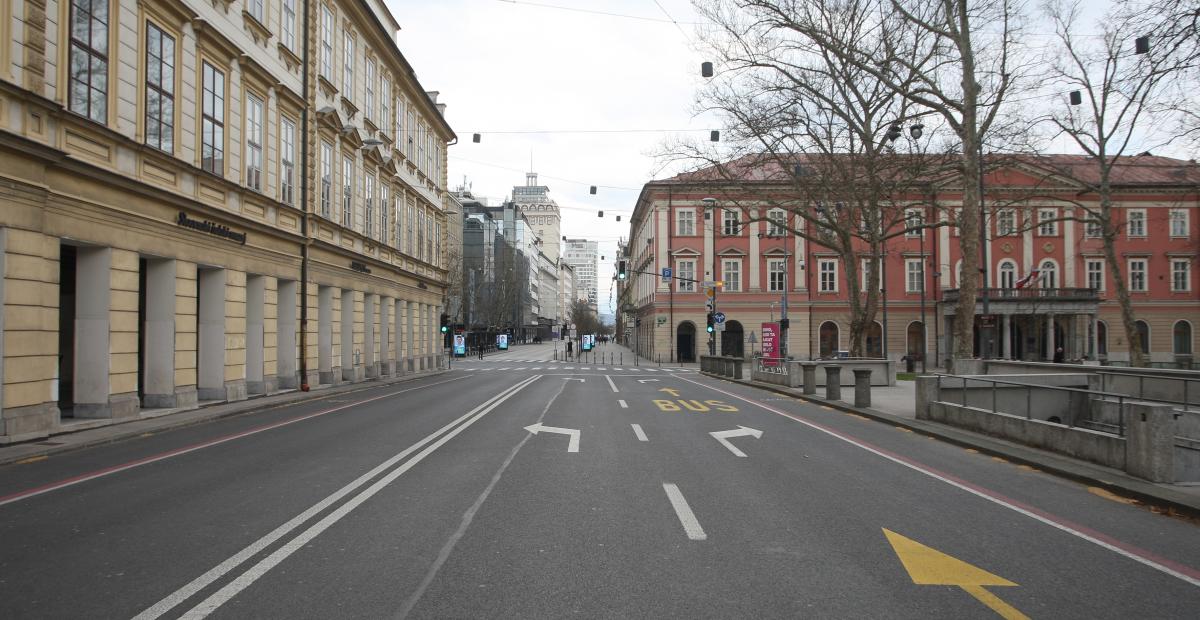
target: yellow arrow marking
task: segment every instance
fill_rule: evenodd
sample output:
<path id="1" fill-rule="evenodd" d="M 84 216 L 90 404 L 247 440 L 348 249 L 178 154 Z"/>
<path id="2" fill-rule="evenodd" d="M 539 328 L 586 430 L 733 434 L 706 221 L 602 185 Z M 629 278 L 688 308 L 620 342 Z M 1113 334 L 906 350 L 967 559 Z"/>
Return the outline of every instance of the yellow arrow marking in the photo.
<path id="1" fill-rule="evenodd" d="M 1006 620 L 1027 619 L 1025 615 L 986 590 L 983 586 L 1017 586 L 1017 584 L 884 528 L 883 532 L 914 583 L 918 585 L 947 585 L 960 587 Z"/>
<path id="2" fill-rule="evenodd" d="M 679 390 L 672 388 L 660 388 L 658 391 L 667 393 L 678 398 L 679 394 Z"/>

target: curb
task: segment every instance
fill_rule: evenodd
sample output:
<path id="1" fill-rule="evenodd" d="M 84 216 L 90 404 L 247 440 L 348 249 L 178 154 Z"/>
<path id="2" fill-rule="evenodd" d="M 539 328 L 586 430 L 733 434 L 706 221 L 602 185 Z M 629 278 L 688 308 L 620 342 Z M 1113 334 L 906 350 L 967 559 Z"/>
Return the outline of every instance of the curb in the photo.
<path id="1" fill-rule="evenodd" d="M 159 432 L 195 426 L 217 420 L 258 412 L 269 409 L 317 400 L 331 396 L 356 392 L 446 374 L 450 370 L 441 369 L 382 380 L 372 379 L 306 392 L 295 391 L 284 394 L 261 396 L 237 402 L 224 402 L 185 410 L 155 418 L 139 418 L 105 426 L 54 435 L 27 442 L 11 444 L 0 448 L 0 467 L 31 459 L 37 459 L 117 442 L 136 437 L 148 432 Z M 56 438 L 72 438 L 94 431 L 97 436 L 53 446 L 38 446 L 39 450 L 22 450 L 42 441 L 52 441 Z M 5 454 L 8 450 L 21 451 L 20 454 Z"/>
<path id="2" fill-rule="evenodd" d="M 975 449 L 987 455 L 1001 457 L 1009 461 L 1030 466 L 1060 477 L 1102 488 L 1136 500 L 1146 505 L 1158 507 L 1200 519 L 1200 498 L 1160 488 L 1153 483 L 1133 479 L 1116 481 L 1101 476 L 1108 473 L 1093 469 L 1092 464 L 1069 462 L 1069 457 L 1046 454 L 1046 459 L 1034 448 L 1015 449 L 999 440 L 936 423 L 909 419 L 868 408 L 858 408 L 841 401 L 833 401 L 795 393 L 779 386 L 751 381 L 740 381 L 702 372 L 706 376 L 741 385 L 789 396 L 808 403 L 822 405 L 918 433 L 953 445 Z"/>

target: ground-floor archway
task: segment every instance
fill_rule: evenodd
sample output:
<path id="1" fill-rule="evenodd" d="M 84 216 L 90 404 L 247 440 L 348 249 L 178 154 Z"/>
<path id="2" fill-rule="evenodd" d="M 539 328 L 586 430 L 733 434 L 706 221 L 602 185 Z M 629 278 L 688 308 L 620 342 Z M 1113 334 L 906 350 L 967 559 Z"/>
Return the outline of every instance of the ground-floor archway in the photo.
<path id="1" fill-rule="evenodd" d="M 696 361 L 696 325 L 690 321 L 684 321 L 677 326 L 676 335 L 676 361 L 685 363 Z"/>
<path id="2" fill-rule="evenodd" d="M 744 335 L 742 325 L 737 321 L 726 321 L 724 328 L 721 334 L 721 354 L 742 357 L 744 356 Z"/>

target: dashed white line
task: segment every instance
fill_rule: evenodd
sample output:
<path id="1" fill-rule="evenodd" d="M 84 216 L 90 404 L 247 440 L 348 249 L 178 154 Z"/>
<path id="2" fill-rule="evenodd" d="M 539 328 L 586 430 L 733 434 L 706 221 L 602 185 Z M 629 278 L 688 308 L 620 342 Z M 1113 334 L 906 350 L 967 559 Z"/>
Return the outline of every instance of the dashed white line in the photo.
<path id="1" fill-rule="evenodd" d="M 618 402 L 621 408 L 628 408 L 628 406 L 625 400 L 618 400 Z"/>
<path id="2" fill-rule="evenodd" d="M 614 393 L 618 393 L 619 390 L 609 375 L 604 375 L 610 387 Z"/>
<path id="3" fill-rule="evenodd" d="M 672 483 L 664 483 L 663 487 L 689 539 L 694 540 L 706 540 L 707 536 L 684 497 L 676 485 Z"/>
<path id="4" fill-rule="evenodd" d="M 648 442 L 648 438 L 642 428 L 639 424 L 630 424 L 634 432 L 639 441 L 644 442 Z"/>

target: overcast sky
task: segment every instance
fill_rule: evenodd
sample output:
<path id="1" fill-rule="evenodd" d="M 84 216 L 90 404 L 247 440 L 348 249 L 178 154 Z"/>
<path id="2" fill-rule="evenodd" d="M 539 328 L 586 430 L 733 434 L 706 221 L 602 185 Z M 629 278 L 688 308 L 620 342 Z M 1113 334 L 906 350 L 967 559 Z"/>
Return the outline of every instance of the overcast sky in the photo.
<path id="1" fill-rule="evenodd" d="M 460 139 L 449 151 L 449 185 L 452 190 L 467 180 L 475 194 L 499 202 L 525 181 L 525 172 L 532 169 L 562 208 L 564 235 L 598 240 L 606 260 L 600 262 L 598 286 L 601 312 L 611 312 L 610 293 L 617 239 L 628 235 L 628 220 L 641 187 L 648 180 L 671 174 L 654 169 L 653 151 L 675 130 L 709 131 L 714 121 L 691 118 L 692 100 L 701 83 L 700 58 L 691 47 L 695 18 L 688 0 L 536 0 L 513 2 L 498 0 L 387 0 L 401 27 L 399 45 L 426 90 L 440 91 L 439 101 L 448 105 L 446 117 Z M 655 130 L 639 133 L 493 133 L 509 131 L 568 131 L 572 130 Z M 634 16 L 622 17 L 554 8 L 550 5 Z M 480 144 L 472 143 L 472 133 L 483 133 Z M 599 185 L 598 194 L 589 196 L 589 185 Z M 679 28 L 668 20 L 668 14 L 680 23 Z"/>

